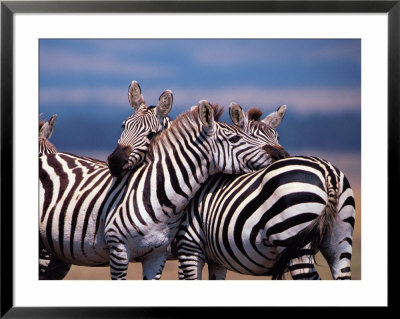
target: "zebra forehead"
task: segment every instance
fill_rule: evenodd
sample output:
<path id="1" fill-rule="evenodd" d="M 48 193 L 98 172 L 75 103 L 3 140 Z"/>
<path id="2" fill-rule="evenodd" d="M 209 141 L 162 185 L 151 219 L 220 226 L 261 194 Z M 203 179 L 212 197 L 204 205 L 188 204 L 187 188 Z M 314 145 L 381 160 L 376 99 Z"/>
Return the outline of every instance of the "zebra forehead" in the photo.
<path id="1" fill-rule="evenodd" d="M 249 123 L 249 128 L 252 130 L 257 130 L 272 133 L 270 132 L 275 132 L 277 131 L 266 123 L 262 121 L 252 121 L 250 122 Z"/>
<path id="2" fill-rule="evenodd" d="M 225 122 L 218 122 L 218 125 L 225 130 L 229 130 L 234 132 L 238 134 L 243 133 L 241 134 L 246 134 L 246 132 L 240 128 L 236 126 L 229 124 Z"/>
<path id="3" fill-rule="evenodd" d="M 126 119 L 126 121 L 140 121 L 144 119 L 156 118 L 156 116 L 155 109 L 145 108 L 147 109 L 140 109 Z"/>

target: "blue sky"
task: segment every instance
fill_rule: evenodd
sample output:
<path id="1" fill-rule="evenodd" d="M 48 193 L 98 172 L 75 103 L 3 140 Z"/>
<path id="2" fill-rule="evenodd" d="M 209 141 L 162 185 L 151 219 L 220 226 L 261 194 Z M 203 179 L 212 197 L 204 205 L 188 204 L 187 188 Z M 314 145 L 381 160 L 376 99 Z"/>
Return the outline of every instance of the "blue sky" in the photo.
<path id="1" fill-rule="evenodd" d="M 166 89 L 171 89 L 174 94 L 173 117 L 204 99 L 227 106 L 233 101 L 241 104 L 244 109 L 254 106 L 260 107 L 266 115 L 282 104 L 288 105 L 287 115 L 280 129 L 281 143 L 283 135 L 291 139 L 290 144 L 298 131 L 307 126 L 308 136 L 321 136 L 321 145 L 330 148 L 328 137 L 342 131 L 341 140 L 335 141 L 335 145 L 359 145 L 361 141 L 361 41 L 356 39 L 308 40 L 295 39 L 279 40 L 260 39 L 176 40 L 157 39 L 153 40 L 77 40 L 41 39 L 39 44 L 40 56 L 40 112 L 48 117 L 55 113 L 59 114 L 52 142 L 60 149 L 73 149 L 73 142 L 77 141 L 77 148 L 92 147 L 112 150 L 119 136 L 121 122 L 132 113 L 128 103 L 127 90 L 131 81 L 136 80 L 140 83 L 144 97 L 148 105 L 156 105 L 159 95 Z M 313 119 L 316 115 L 318 130 L 331 129 L 327 132 L 313 131 Z M 99 141 L 92 141 L 97 137 L 105 136 Z M 97 130 L 96 136 L 92 130 Z"/>

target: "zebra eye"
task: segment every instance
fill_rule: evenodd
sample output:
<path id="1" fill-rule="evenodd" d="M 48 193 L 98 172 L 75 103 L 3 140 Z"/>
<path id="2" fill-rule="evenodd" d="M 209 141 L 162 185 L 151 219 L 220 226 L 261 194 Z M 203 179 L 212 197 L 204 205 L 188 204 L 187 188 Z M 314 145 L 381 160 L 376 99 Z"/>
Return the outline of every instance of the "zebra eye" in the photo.
<path id="1" fill-rule="evenodd" d="M 238 142 L 241 138 L 241 136 L 236 135 L 234 136 L 230 138 L 229 137 L 229 142 L 234 143 Z"/>
<path id="2" fill-rule="evenodd" d="M 150 132 L 147 136 L 147 137 L 150 141 L 154 136 L 156 133 L 154 132 Z"/>

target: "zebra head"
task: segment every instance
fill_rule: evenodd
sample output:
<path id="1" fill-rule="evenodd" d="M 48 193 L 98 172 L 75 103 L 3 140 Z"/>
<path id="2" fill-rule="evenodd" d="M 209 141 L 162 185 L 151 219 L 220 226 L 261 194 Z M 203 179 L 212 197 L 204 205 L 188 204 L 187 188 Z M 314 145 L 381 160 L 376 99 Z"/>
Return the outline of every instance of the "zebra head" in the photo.
<path id="1" fill-rule="evenodd" d="M 212 173 L 218 172 L 229 173 L 242 173 L 257 170 L 267 166 L 277 159 L 277 157 L 282 158 L 279 154 L 283 153 L 287 154 L 277 140 L 277 135 L 274 134 L 266 140 L 262 139 L 255 135 L 248 133 L 240 127 L 221 122 L 214 121 L 214 109 L 207 101 L 200 101 L 198 107 L 200 120 L 203 125 L 203 130 L 207 136 L 213 136 L 209 143 L 212 151 L 214 166 L 211 170 Z"/>
<path id="2" fill-rule="evenodd" d="M 233 123 L 247 133 L 257 138 L 265 144 L 264 149 L 268 151 L 269 155 L 273 161 L 274 161 L 291 156 L 279 145 L 279 136 L 276 130 L 285 115 L 287 109 L 286 105 L 281 105 L 278 109 L 267 116 L 262 120 L 260 120 L 262 112 L 259 108 L 251 108 L 245 113 L 240 105 L 232 102 L 230 106 L 230 116 Z"/>
<path id="3" fill-rule="evenodd" d="M 134 114 L 127 118 L 122 125 L 123 131 L 118 141 L 117 147 L 108 157 L 108 165 L 112 176 L 117 177 L 122 177 L 130 170 L 139 164 L 143 161 L 147 152 L 150 142 L 154 136 L 169 126 L 170 120 L 168 114 L 172 107 L 173 99 L 173 93 L 169 90 L 164 91 L 159 98 L 157 106 L 153 106 L 147 107 L 146 103 L 141 92 L 138 82 L 132 81 L 128 90 L 128 99 L 131 106 L 134 110 Z"/>
<path id="4" fill-rule="evenodd" d="M 57 116 L 55 113 L 48 121 L 40 120 L 39 123 L 39 156 L 43 155 L 44 154 L 57 153 L 57 149 L 55 147 L 48 139 L 51 137 L 54 130 L 55 125 Z"/>

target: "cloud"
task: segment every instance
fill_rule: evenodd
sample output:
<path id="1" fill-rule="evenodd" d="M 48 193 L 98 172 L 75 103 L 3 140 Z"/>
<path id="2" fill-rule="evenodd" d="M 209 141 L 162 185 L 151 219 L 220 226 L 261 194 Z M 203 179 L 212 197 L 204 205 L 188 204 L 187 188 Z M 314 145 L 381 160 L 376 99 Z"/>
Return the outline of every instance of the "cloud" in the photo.
<path id="1" fill-rule="evenodd" d="M 94 55 L 89 53 L 85 53 L 73 51 L 65 51 L 57 49 L 51 49 L 49 48 L 40 52 L 40 72 L 58 74 L 56 75 L 69 74 L 87 74 L 91 76 L 96 75 L 108 75 L 129 76 L 134 73 L 137 77 L 145 78 L 164 77 L 171 73 L 171 67 L 158 63 L 150 63 L 137 60 L 134 62 L 128 59 L 122 59 L 117 55 L 107 51 L 99 51 Z"/>
<path id="2" fill-rule="evenodd" d="M 271 109 L 271 111 L 282 104 L 286 104 L 289 110 L 292 109 L 301 112 L 307 112 L 314 111 L 323 112 L 345 110 L 359 110 L 361 106 L 361 93 L 358 89 L 337 88 L 339 89 L 329 88 L 291 88 L 269 89 L 258 87 L 229 87 L 225 88 L 198 90 L 176 90 L 174 97 L 174 102 L 178 105 L 192 105 L 201 99 L 206 99 L 212 102 L 227 106 L 232 102 L 239 103 L 242 107 L 247 108 L 255 106 L 266 110 Z"/>
<path id="3" fill-rule="evenodd" d="M 87 104 L 92 104 L 94 103 L 109 106 L 121 107 L 128 105 L 128 97 L 126 88 L 123 89 L 110 87 L 99 87 L 93 88 L 89 87 L 69 88 L 46 88 L 40 90 L 40 104 L 57 104 L 75 106 L 81 106 L 83 107 Z"/>
<path id="4" fill-rule="evenodd" d="M 317 88 L 313 87 L 301 88 L 290 88 L 270 89 L 250 86 L 246 87 L 236 87 L 213 88 L 187 88 L 179 87 L 173 88 L 174 98 L 174 108 L 182 111 L 197 103 L 200 99 L 205 99 L 218 104 L 228 106 L 233 101 L 240 104 L 245 109 L 255 106 L 267 110 L 273 110 L 280 105 L 286 104 L 289 110 L 293 109 L 299 112 L 326 112 L 352 110 L 360 110 L 361 104 L 361 93 L 359 89 L 343 88 Z M 104 105 L 108 107 L 129 107 L 126 88 L 105 87 L 93 88 L 81 88 L 68 88 L 64 89 L 56 88 L 45 88 L 40 91 L 40 102 L 47 104 L 59 104 L 84 107 L 87 104 L 95 103 Z M 162 92 L 154 88 L 146 88 L 144 96 L 148 104 L 155 103 Z"/>
<path id="5" fill-rule="evenodd" d="M 361 41 L 346 41 L 346 44 L 337 46 L 331 45 L 323 45 L 319 47 L 312 50 L 305 50 L 302 53 L 302 57 L 304 61 L 311 63 L 315 63 L 315 61 L 327 62 L 332 61 L 341 61 L 346 60 L 350 62 L 356 62 L 360 63 L 361 55 Z"/>
<path id="6" fill-rule="evenodd" d="M 360 42 L 355 40 L 340 41 L 340 43 L 334 40 L 281 40 L 251 41 L 253 40 L 235 41 L 229 40 L 212 42 L 211 39 L 207 44 L 200 42 L 193 42 L 190 48 L 187 52 L 195 62 L 204 65 L 218 66 L 220 67 L 235 66 L 239 64 L 250 64 L 259 63 L 263 64 L 302 63 L 320 63 L 344 61 L 359 62 L 361 55 L 361 49 Z"/>

